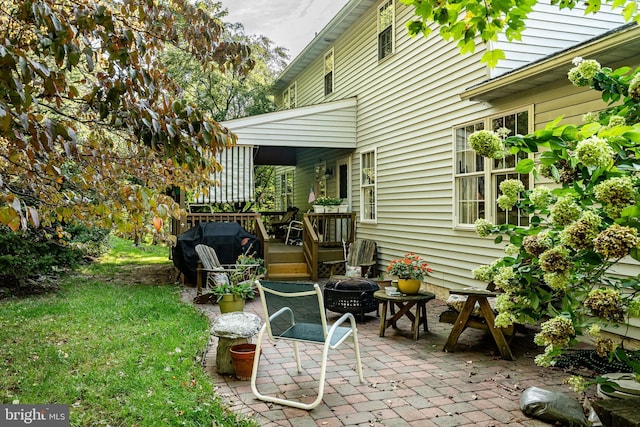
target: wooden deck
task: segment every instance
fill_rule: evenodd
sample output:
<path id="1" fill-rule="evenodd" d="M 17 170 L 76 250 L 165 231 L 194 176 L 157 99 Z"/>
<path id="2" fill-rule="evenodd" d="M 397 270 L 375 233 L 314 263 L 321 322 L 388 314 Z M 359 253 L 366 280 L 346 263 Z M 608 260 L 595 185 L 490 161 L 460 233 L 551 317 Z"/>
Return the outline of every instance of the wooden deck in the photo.
<path id="1" fill-rule="evenodd" d="M 173 221 L 172 228 L 176 236 L 187 230 L 200 222 L 237 222 L 247 231 L 257 236 L 260 243 L 261 255 L 264 259 L 268 278 L 282 280 L 316 280 L 329 275 L 329 268 L 322 263 L 344 259 L 343 244 L 348 244 L 354 241 L 355 235 L 355 212 L 322 214 L 308 213 L 303 214 L 302 246 L 285 245 L 283 241 L 270 238 L 260 213 L 188 213 L 185 218 Z"/>

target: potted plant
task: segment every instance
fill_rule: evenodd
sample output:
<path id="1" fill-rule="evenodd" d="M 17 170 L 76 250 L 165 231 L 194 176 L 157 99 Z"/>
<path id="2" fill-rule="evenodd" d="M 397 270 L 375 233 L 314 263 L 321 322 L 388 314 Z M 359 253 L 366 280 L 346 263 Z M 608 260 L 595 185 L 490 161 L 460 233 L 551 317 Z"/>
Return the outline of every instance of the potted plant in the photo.
<path id="1" fill-rule="evenodd" d="M 342 199 L 333 197 L 323 196 L 315 200 L 314 205 L 314 212 L 319 213 L 327 213 L 338 212 L 338 206 L 342 204 Z"/>
<path id="2" fill-rule="evenodd" d="M 398 277 L 398 290 L 405 294 L 417 294 L 420 288 L 423 278 L 429 275 L 432 270 L 422 258 L 414 253 L 410 252 L 405 254 L 403 258 L 391 260 L 387 270 L 389 274 L 393 275 Z"/>
<path id="3" fill-rule="evenodd" d="M 222 313 L 244 310 L 245 300 L 255 298 L 255 279 L 261 277 L 267 272 L 264 266 L 264 260 L 253 255 L 241 254 L 236 261 L 235 270 L 229 273 L 226 281 L 213 288 L 211 292 L 218 303 Z"/>
<path id="4" fill-rule="evenodd" d="M 219 305 L 221 313 L 225 313 L 237 311 L 243 311 L 244 309 L 246 299 L 253 299 L 255 296 L 254 280 L 244 281 L 240 282 L 236 281 L 232 278 L 230 278 L 229 282 L 220 285 L 213 288 L 211 292 L 214 296 Z M 234 276 L 233 272 L 230 276 Z"/>

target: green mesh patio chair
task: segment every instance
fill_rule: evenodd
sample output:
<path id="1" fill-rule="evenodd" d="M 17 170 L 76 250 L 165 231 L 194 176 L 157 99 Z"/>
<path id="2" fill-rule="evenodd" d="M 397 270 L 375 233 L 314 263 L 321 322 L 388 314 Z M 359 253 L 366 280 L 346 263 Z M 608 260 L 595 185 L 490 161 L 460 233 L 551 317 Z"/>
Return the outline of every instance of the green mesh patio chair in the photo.
<path id="1" fill-rule="evenodd" d="M 324 391 L 328 354 L 330 350 L 334 350 L 347 340 L 352 342 L 355 352 L 356 369 L 361 383 L 364 382 L 357 336 L 356 320 L 351 313 L 345 313 L 332 325 L 328 327 L 322 293 L 319 285 L 257 281 L 257 285 L 263 308 L 265 321 L 258 335 L 251 384 L 252 393 L 259 399 L 265 401 L 307 410 L 315 408 L 322 400 Z M 299 350 L 299 343 L 322 346 L 323 350 L 318 381 L 318 395 L 312 403 L 305 403 L 295 400 L 290 400 L 262 394 L 257 388 L 256 381 L 261 360 L 267 361 L 265 356 L 259 356 L 266 336 L 273 342 L 287 341 L 292 344 L 298 373 L 302 372 Z M 348 321 L 348 326 L 341 326 Z"/>

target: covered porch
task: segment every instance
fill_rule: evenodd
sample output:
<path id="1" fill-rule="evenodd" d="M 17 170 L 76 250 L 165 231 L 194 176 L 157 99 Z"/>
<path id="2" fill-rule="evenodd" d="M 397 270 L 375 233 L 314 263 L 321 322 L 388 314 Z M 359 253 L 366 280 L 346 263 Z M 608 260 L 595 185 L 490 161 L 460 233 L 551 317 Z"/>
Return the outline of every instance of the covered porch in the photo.
<path id="1" fill-rule="evenodd" d="M 187 212 L 186 217 L 173 222 L 173 234 L 178 235 L 201 222 L 236 222 L 258 238 L 269 279 L 312 280 L 328 276 L 328 269 L 323 262 L 344 259 L 344 247 L 355 240 L 356 226 L 356 214 L 352 212 L 319 214 L 311 213 L 312 193 L 315 197 L 328 196 L 341 198 L 351 207 L 351 191 L 352 183 L 350 157 L 356 146 L 356 124 L 357 98 L 342 100 L 232 120 L 220 123 L 238 135 L 238 145 L 218 154 L 218 160 L 224 168 L 215 178 L 221 183 L 217 187 L 200 191 L 188 201 L 182 193 L 180 203 Z M 254 201 L 254 167 L 262 165 L 274 166 L 279 170 L 285 171 L 287 190 L 277 201 L 277 212 L 214 213 L 209 207 L 218 203 L 240 204 Z M 286 245 L 282 240 L 276 239 L 269 225 L 288 208 L 294 206 L 300 210 L 296 219 L 302 222 L 301 245 Z"/>

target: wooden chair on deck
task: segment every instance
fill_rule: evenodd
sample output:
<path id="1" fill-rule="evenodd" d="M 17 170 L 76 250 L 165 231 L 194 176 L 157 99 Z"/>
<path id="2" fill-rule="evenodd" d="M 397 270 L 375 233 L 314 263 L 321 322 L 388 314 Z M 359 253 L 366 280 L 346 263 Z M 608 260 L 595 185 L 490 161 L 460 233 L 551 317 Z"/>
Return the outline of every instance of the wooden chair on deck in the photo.
<path id="1" fill-rule="evenodd" d="M 279 220 L 270 223 L 270 229 L 272 234 L 277 237 L 281 237 L 285 235 L 285 231 L 286 231 L 290 223 L 295 220 L 298 213 L 299 209 L 295 207 L 289 207 Z"/>
<path id="2" fill-rule="evenodd" d="M 346 255 L 346 259 L 334 261 L 325 261 L 324 264 L 329 266 L 330 270 L 330 276 L 334 276 L 338 266 L 345 265 L 346 276 L 367 277 L 375 277 L 377 273 L 376 264 L 377 266 L 377 246 L 375 241 L 366 239 L 358 239 L 350 244 Z"/>

